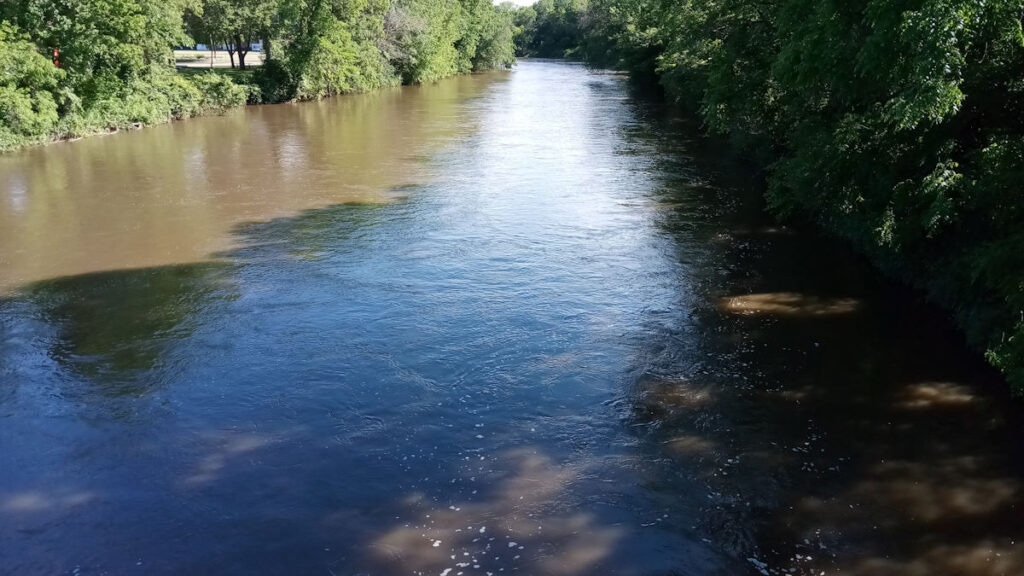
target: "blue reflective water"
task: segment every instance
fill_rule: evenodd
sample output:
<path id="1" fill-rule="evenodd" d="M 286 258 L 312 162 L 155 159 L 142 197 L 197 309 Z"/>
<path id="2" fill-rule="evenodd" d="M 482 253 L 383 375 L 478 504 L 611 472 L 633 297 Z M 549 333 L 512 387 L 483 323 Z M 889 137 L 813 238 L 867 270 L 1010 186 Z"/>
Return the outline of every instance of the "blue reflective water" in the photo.
<path id="1" fill-rule="evenodd" d="M 667 574 L 814 573 L 826 570 L 988 574 L 986 566 L 1017 567 L 1022 478 L 1012 441 L 1020 418 L 999 408 L 992 377 L 935 314 L 876 278 L 858 260 L 827 243 L 772 226 L 742 165 L 720 160 L 689 123 L 632 94 L 623 77 L 562 63 L 525 62 L 513 73 L 475 78 L 472 90 L 451 92 L 449 83 L 397 95 L 413 108 L 443 97 L 447 121 L 462 125 L 427 149 L 377 156 L 374 171 L 410 170 L 409 182 L 381 191 L 391 202 L 344 203 L 233 226 L 234 247 L 202 261 L 88 272 L 24 283 L 0 302 L 0 571 L 16 574 Z M 317 165 L 315 126 L 288 109 L 272 123 L 271 142 L 291 141 L 289 154 L 310 163 L 302 185 L 330 187 L 345 179 L 345 159 Z M 347 108 L 339 101 L 316 105 L 319 119 L 385 113 Z M 952 525 L 975 520 L 973 532 Z M 966 421 L 978 434 L 961 434 Z"/>

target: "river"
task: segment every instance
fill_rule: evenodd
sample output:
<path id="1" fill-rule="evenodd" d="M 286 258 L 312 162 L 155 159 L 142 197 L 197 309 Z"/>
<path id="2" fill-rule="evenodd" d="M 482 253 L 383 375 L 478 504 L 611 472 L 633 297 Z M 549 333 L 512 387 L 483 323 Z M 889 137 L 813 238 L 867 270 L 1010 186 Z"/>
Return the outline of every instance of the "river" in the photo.
<path id="1" fill-rule="evenodd" d="M 1002 383 L 938 311 L 885 280 L 837 243 L 777 225 L 764 215 L 756 176 L 699 135 L 699 126 L 631 90 L 625 77 L 566 63 L 524 60 L 515 70 L 305 104 L 270 106 L 0 156 L 0 574 L 92 574 L 553 575 L 1007 575 L 1024 573 L 1024 419 Z"/>

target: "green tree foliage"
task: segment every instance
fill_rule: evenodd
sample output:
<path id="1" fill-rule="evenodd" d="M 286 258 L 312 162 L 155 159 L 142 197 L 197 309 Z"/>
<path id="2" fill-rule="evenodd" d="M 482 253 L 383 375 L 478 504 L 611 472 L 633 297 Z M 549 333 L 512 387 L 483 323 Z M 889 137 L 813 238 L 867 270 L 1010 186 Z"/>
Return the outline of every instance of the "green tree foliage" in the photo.
<path id="1" fill-rule="evenodd" d="M 883 268 L 921 288 L 954 313 L 972 341 L 988 350 L 988 358 L 1007 373 L 1012 384 L 1024 393 L 1024 204 L 1019 187 L 1024 171 L 1024 0 L 592 0 L 579 20 L 582 53 L 592 62 L 658 76 L 668 95 L 699 112 L 710 130 L 727 135 L 744 151 L 762 160 L 768 169 L 770 206 L 780 215 L 812 221 L 858 246 Z M 529 45 L 543 45 L 542 28 L 534 25 Z"/>
<path id="2" fill-rule="evenodd" d="M 241 70 L 246 68 L 245 58 L 252 44 L 271 37 L 277 18 L 280 4 L 278 0 L 202 0 L 188 10 L 187 24 L 191 35 L 198 41 L 203 41 L 213 46 L 220 45 L 228 46 L 233 66 L 235 55 L 238 55 L 238 66 Z"/>
<path id="3" fill-rule="evenodd" d="M 514 63 L 512 10 L 493 6 L 488 0 L 4 0 L 0 5 L 0 152 L 30 143 L 183 118 L 223 110 L 251 101 L 274 102 L 295 99 L 311 99 L 405 83 L 429 82 L 455 74 L 510 66 Z M 247 48 L 257 41 L 264 41 L 266 64 L 254 74 L 232 76 L 244 86 L 216 72 L 182 75 L 173 68 L 173 47 L 202 42 L 231 48 L 232 63 L 237 53 L 239 68 L 245 68 Z M 59 67 L 52 61 L 56 50 Z"/>
<path id="4" fill-rule="evenodd" d="M 493 6 L 488 0 L 278 0 L 278 11 L 269 19 L 271 32 L 263 37 L 282 48 L 280 58 L 262 71 L 257 79 L 265 101 L 318 98 L 336 94 L 364 91 L 401 83 L 409 84 L 429 82 L 456 74 L 511 66 L 513 62 L 511 11 Z"/>
<path id="5" fill-rule="evenodd" d="M 380 3 L 362 0 L 341 1 L 321 0 L 300 0 L 285 7 L 291 13 L 284 16 L 295 34 L 285 45 L 281 77 L 293 83 L 285 92 L 289 98 L 311 99 L 337 94 L 374 89 L 394 83 L 393 72 L 387 62 L 379 56 L 373 41 L 374 33 L 380 29 L 373 24 L 382 17 L 386 6 Z"/>
<path id="6" fill-rule="evenodd" d="M 581 35 L 581 18 L 587 7 L 587 0 L 540 0 L 532 6 L 520 8 L 515 15 L 514 21 L 516 28 L 516 53 L 521 56 L 556 58 L 572 56 L 581 44 L 583 39 Z"/>
<path id="7" fill-rule="evenodd" d="M 491 0 L 462 0 L 460 4 L 462 9 L 459 37 L 455 44 L 457 55 L 456 68 L 459 73 L 465 73 L 511 66 L 515 60 L 512 38 L 512 11 L 507 5 L 495 8 Z"/>
<path id="8" fill-rule="evenodd" d="M 30 143 L 188 117 L 245 103 L 248 89 L 231 84 L 226 78 L 209 76 L 193 82 L 176 74 L 172 66 L 172 46 L 190 41 L 183 28 L 183 11 L 196 6 L 191 0 L 150 1 L 142 0 L 9 0 L 0 5 L 0 61 L 4 101 L 0 125 L 0 152 Z"/>
<path id="9" fill-rule="evenodd" d="M 524 56 L 528 55 L 533 42 L 536 28 L 537 12 L 532 6 L 517 7 L 510 2 L 503 5 L 509 10 L 513 10 L 513 34 L 515 54 L 519 56 Z"/>
<path id="10" fill-rule="evenodd" d="M 393 3 L 388 13 L 384 40 L 387 44 L 386 55 L 395 66 L 404 83 L 415 83 L 428 82 L 455 74 L 458 70 L 458 51 L 455 44 L 460 38 L 461 23 L 459 19 L 462 4 L 455 4 L 456 10 L 448 10 L 448 0 L 400 0 Z"/>
<path id="11" fill-rule="evenodd" d="M 171 47 L 188 41 L 182 27 L 181 13 L 191 0 L 171 0 L 164 2 L 144 0 L 6 0 L 0 7 L 0 18 L 18 26 L 44 55 L 58 48 L 61 67 L 67 72 L 66 83 L 87 104 L 120 92 L 135 79 L 148 77 L 152 65 L 168 66 L 172 58 Z"/>
<path id="12" fill-rule="evenodd" d="M 57 88 L 64 75 L 60 69 L 53 66 L 47 58 L 37 53 L 32 44 L 11 25 L 3 23 L 0 27 L 0 148 L 10 147 L 23 138 L 32 139 L 41 137 L 55 129 L 58 119 Z"/>
<path id="13" fill-rule="evenodd" d="M 516 60 L 514 44 L 514 28 L 513 24 L 514 12 L 511 4 L 503 4 L 494 9 L 491 3 L 484 0 L 477 0 L 478 7 L 486 6 L 479 17 L 479 38 L 475 45 L 475 50 L 472 54 L 468 52 L 468 48 L 460 49 L 460 53 L 468 54 L 466 58 L 471 65 L 471 70 L 475 72 L 501 68 L 509 68 L 513 66 Z"/>

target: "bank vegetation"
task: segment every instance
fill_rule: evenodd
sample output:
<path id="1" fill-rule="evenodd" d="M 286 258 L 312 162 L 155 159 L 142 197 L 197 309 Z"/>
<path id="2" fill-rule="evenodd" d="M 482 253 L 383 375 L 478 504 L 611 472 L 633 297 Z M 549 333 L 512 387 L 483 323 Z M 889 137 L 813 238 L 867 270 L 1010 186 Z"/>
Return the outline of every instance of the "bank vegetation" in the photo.
<path id="1" fill-rule="evenodd" d="M 28 145 L 192 117 L 252 103 L 270 103 L 318 98 L 397 85 L 429 82 L 449 76 L 513 65 L 512 8 L 493 6 L 490 0 L 5 0 L 0 5 L 0 153 Z M 173 48 L 194 46 L 197 42 L 229 48 L 240 70 L 246 68 L 245 55 L 256 44 L 264 51 L 264 65 L 243 74 L 206 71 L 181 74 L 174 67 Z"/>
<path id="2" fill-rule="evenodd" d="M 809 222 L 854 244 L 883 269 L 917 287 L 953 313 L 971 341 L 1005 374 L 1018 392 L 1024 392 L 1024 6 L 1022 0 L 542 0 L 515 13 L 516 51 L 525 56 L 567 56 L 657 79 L 669 97 L 699 115 L 708 131 L 730 138 L 738 150 L 766 168 L 768 205 L 781 217 Z"/>

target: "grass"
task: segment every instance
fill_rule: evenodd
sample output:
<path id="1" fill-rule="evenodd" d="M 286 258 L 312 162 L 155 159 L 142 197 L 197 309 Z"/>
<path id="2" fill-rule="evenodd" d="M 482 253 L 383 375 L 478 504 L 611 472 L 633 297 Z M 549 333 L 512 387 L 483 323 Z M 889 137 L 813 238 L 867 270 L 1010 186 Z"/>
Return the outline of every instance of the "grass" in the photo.
<path id="1" fill-rule="evenodd" d="M 253 84 L 254 68 L 247 68 L 245 71 L 237 68 L 202 68 L 192 67 L 190 68 L 178 68 L 177 73 L 187 78 L 193 78 L 196 76 L 207 73 L 212 70 L 218 74 L 226 76 L 237 84 Z"/>

